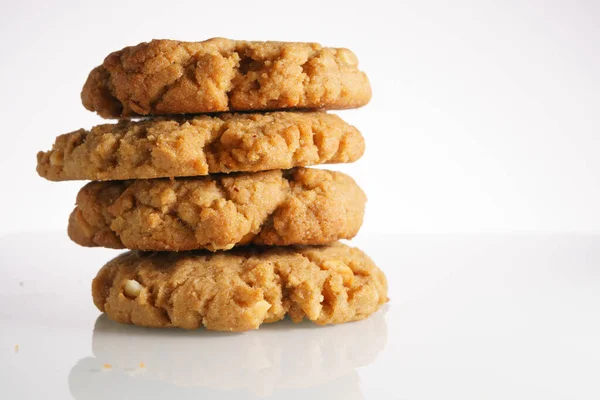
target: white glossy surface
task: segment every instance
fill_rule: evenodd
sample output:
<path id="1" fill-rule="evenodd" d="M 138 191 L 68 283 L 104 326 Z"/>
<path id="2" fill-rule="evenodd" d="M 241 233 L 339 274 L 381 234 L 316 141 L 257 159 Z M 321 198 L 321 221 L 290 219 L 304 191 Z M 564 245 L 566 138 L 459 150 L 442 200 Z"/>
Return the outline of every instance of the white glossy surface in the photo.
<path id="1" fill-rule="evenodd" d="M 353 242 L 368 252 L 389 276 L 391 301 L 383 311 L 360 323 L 326 327 L 280 322 L 244 334 L 226 334 L 203 331 L 153 330 L 118 325 L 101 316 L 91 302 L 89 284 L 98 268 L 117 252 L 100 249 L 83 249 L 69 242 L 64 233 L 38 233 L 0 236 L 0 386 L 3 399 L 63 398 L 88 399 L 235 399 L 248 398 L 277 399 L 600 399 L 600 237 L 569 235 L 539 236 L 362 236 Z"/>

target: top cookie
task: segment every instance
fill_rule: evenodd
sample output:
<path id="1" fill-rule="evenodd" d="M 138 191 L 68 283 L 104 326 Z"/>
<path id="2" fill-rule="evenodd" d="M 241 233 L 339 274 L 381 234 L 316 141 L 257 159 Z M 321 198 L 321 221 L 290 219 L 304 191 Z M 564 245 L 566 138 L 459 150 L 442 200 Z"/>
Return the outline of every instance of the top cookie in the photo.
<path id="1" fill-rule="evenodd" d="M 273 110 L 294 108 L 317 109 L 343 109 L 360 107 L 368 103 L 371 97 L 371 88 L 366 74 L 358 70 L 358 60 L 350 50 L 342 48 L 327 48 L 315 43 L 267 42 L 251 42 L 215 38 L 200 42 L 184 42 L 169 40 L 153 40 L 112 53 L 90 73 L 81 93 L 82 103 L 89 111 L 95 111 L 104 118 L 114 118 L 153 115 L 184 114 L 232 111 Z"/>

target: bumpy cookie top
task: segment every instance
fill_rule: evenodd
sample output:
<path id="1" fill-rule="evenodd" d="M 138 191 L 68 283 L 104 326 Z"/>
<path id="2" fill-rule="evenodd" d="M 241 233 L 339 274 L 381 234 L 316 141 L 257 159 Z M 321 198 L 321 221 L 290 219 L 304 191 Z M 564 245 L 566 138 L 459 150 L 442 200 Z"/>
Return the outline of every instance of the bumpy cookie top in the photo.
<path id="1" fill-rule="evenodd" d="M 326 163 L 352 162 L 361 157 L 364 151 L 364 139 L 358 130 L 334 115 L 321 112 L 275 112 L 263 114 L 225 114 L 172 118 L 157 118 L 139 121 L 122 121 L 117 124 L 106 124 L 97 126 L 88 131 L 84 129 L 58 136 L 51 151 L 37 153 L 37 170 L 40 176 L 53 181 L 72 180 L 117 180 L 208 175 L 213 173 L 250 172 L 277 169 L 282 169 Z"/>
<path id="2" fill-rule="evenodd" d="M 92 285 L 92 292 L 95 305 L 112 319 L 120 322 L 152 327 L 176 327 L 195 329 L 203 326 L 210 330 L 239 331 L 255 329 L 261 324 L 278 321 L 288 314 L 296 323 L 306 318 L 319 324 L 342 323 L 366 318 L 387 301 L 387 283 L 384 273 L 360 250 L 338 243 L 326 246 L 258 248 L 243 248 L 217 253 L 195 252 L 163 252 L 153 253 L 127 252 L 114 259 L 100 270 Z"/>
<path id="3" fill-rule="evenodd" d="M 276 170 L 256 173 L 222 174 L 193 178 L 95 182 L 88 183 L 77 195 L 77 206 L 70 217 L 68 232 L 72 240 L 84 246 L 98 246 L 156 251 L 176 251 L 200 249 L 219 250 L 250 243 L 272 245 L 309 244 L 325 244 L 341 239 L 349 239 L 355 236 L 362 223 L 366 198 L 353 179 L 342 173 L 323 170 L 301 168 L 287 171 Z"/>
<path id="4" fill-rule="evenodd" d="M 355 108 L 365 105 L 371 99 L 371 88 L 366 74 L 358 70 L 358 60 L 350 50 L 342 48 L 327 48 L 315 43 L 269 42 L 238 41 L 220 38 L 214 38 L 201 42 L 183 42 L 171 40 L 155 40 L 128 47 L 110 54 L 101 65 L 92 70 L 82 90 L 81 96 L 84 107 L 106 118 L 114 118 L 135 116 L 259 110 L 273 110 L 295 108 L 322 109 L 338 109 Z"/>

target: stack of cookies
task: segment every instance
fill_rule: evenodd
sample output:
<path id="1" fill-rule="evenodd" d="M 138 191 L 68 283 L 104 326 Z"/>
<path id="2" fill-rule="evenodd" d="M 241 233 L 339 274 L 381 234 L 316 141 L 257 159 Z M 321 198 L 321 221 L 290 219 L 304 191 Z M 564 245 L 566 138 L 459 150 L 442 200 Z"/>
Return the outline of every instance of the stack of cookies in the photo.
<path id="1" fill-rule="evenodd" d="M 311 43 L 252 42 L 213 39 L 202 42 L 155 40 L 112 53 L 89 76 L 82 90 L 83 106 L 105 118 L 121 119 L 115 124 L 106 124 L 58 136 L 51 151 L 38 153 L 38 174 L 52 181 L 93 180 L 80 190 L 68 226 L 69 237 L 79 245 L 131 250 L 106 263 L 92 283 L 93 303 L 115 321 L 143 326 L 242 331 L 289 316 L 296 323 L 306 318 L 319 324 L 340 323 L 366 318 L 387 301 L 386 277 L 363 252 L 336 241 L 354 237 L 362 224 L 366 197 L 351 177 L 339 172 L 307 168 L 311 165 L 357 161 L 364 153 L 364 141 L 359 131 L 325 109 L 355 108 L 366 104 L 371 96 L 370 86 L 353 53 L 346 49 L 325 48 Z"/>

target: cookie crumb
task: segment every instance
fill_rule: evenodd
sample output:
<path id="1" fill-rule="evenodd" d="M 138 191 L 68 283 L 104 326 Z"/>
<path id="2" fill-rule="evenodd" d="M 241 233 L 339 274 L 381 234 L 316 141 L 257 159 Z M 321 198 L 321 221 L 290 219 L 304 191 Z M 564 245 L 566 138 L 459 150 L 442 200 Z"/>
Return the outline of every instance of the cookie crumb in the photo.
<path id="1" fill-rule="evenodd" d="M 139 368 L 145 368 L 146 367 L 145 364 L 146 363 L 140 362 L 139 364 Z"/>
<path id="2" fill-rule="evenodd" d="M 112 365 L 110 364 L 103 364 L 103 368 L 106 369 L 112 369 Z"/>
<path id="3" fill-rule="evenodd" d="M 19 351 L 19 346 L 17 343 L 14 348 L 15 353 L 18 353 Z"/>

